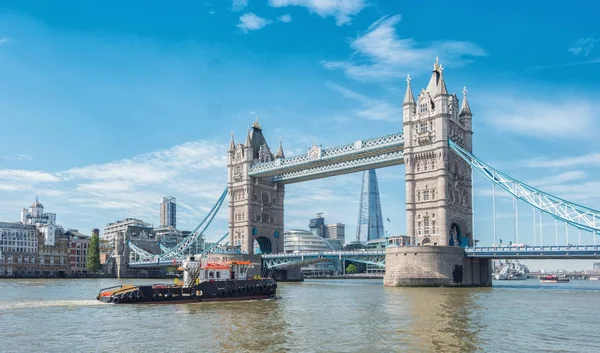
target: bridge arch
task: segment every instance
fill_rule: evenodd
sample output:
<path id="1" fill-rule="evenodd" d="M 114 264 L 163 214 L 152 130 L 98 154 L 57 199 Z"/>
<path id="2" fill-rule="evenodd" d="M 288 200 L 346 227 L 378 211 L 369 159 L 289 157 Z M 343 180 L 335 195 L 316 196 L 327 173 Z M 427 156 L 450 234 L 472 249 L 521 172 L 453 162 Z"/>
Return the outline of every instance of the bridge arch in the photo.
<path id="1" fill-rule="evenodd" d="M 469 238 L 468 227 L 462 219 L 456 218 L 452 220 L 450 225 L 448 237 L 448 246 L 459 246 L 465 248 L 469 246 L 471 242 Z"/>
<path id="2" fill-rule="evenodd" d="M 271 240 L 267 237 L 263 236 L 260 236 L 255 238 L 254 243 L 255 241 L 255 248 L 259 248 L 256 250 L 260 250 L 261 255 L 262 254 L 269 254 L 273 252 Z M 258 253 L 258 251 L 255 252 Z"/>

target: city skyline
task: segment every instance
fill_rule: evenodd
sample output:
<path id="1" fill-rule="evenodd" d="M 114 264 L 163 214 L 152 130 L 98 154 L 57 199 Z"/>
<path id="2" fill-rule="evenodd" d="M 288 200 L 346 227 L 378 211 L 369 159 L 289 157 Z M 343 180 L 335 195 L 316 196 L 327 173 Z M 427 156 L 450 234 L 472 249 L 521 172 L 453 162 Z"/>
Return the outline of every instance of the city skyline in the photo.
<path id="1" fill-rule="evenodd" d="M 297 1 L 300 6 L 284 6 L 287 2 L 236 2 L 185 3 L 176 14 L 177 22 L 164 18 L 161 5 L 142 3 L 148 11 L 139 15 L 136 2 L 119 7 L 123 12 L 113 13 L 110 1 L 102 10 L 79 5 L 64 11 L 42 5 L 7 4 L 0 12 L 0 59 L 6 79 L 0 82 L 0 112 L 9 134 L 0 141 L 0 221 L 18 220 L 20 209 L 30 204 L 36 194 L 66 228 L 89 229 L 130 216 L 159 224 L 158 200 L 166 194 L 178 197 L 178 228 L 193 229 L 210 209 L 225 186 L 228 133 L 233 129 L 237 141 L 243 141 L 246 128 L 258 116 L 269 144 L 273 149 L 281 136 L 286 157 L 304 153 L 314 143 L 329 147 L 402 130 L 401 105 L 408 73 L 415 94 L 426 86 L 436 55 L 444 66 L 449 90 L 461 96 L 466 85 L 474 121 L 474 154 L 497 168 L 540 189 L 600 209 L 600 183 L 592 178 L 600 171 L 600 158 L 595 147 L 600 107 L 596 102 L 599 58 L 598 29 L 593 27 L 592 12 L 562 17 L 572 9 L 536 8 L 541 17 L 557 16 L 557 20 L 532 27 L 527 13 L 535 5 L 526 3 L 501 17 L 485 8 L 459 4 L 435 12 L 436 6 L 355 1 L 352 7 Z M 361 173 L 288 186 L 286 193 L 286 228 L 304 228 L 315 207 L 347 225 L 347 234 L 354 234 Z M 383 214 L 391 234 L 405 234 L 404 166 L 378 169 Z M 491 186 L 475 174 L 475 237 L 485 244 L 492 243 Z M 511 199 L 497 192 L 497 231 L 505 242 L 513 239 Z M 531 209 L 522 206 L 519 217 L 521 242 L 533 243 Z M 222 209 L 210 233 L 217 237 L 227 229 L 227 213 Z M 456 21 L 441 35 L 422 21 L 443 22 Z M 486 25 L 497 25 L 500 20 L 510 24 L 503 33 L 485 31 Z M 548 216 L 544 233 L 552 234 L 555 226 Z"/>

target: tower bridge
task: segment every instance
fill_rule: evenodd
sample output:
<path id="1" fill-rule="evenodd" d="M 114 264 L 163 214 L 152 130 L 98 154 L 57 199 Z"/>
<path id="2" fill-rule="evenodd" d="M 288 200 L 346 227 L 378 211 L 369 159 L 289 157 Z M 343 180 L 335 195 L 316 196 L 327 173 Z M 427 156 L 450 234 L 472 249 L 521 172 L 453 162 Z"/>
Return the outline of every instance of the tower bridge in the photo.
<path id="1" fill-rule="evenodd" d="M 472 114 L 465 88 L 461 102 L 456 94 L 447 91 L 443 68 L 436 58 L 428 85 L 415 98 L 409 76 L 403 102 L 403 132 L 379 137 L 358 140 L 339 147 L 323 148 L 315 143 L 304 155 L 285 157 L 281 139 L 276 152 L 270 149 L 258 119 L 248 130 L 244 142 L 236 142 L 232 133 L 228 153 L 228 185 L 222 196 L 193 236 L 201 236 L 228 194 L 229 222 L 227 240 L 242 256 L 254 257 L 254 241 L 261 247 L 263 266 L 284 271 L 300 264 L 334 258 L 344 258 L 386 267 L 385 285 L 416 285 L 491 286 L 491 258 L 526 258 L 596 258 L 596 248 L 578 249 L 539 248 L 514 251 L 498 248 L 474 248 L 472 171 L 477 170 L 495 186 L 508 192 L 515 200 L 526 204 L 560 222 L 595 235 L 600 229 L 600 212 L 562 199 L 527 185 L 493 168 L 473 155 L 472 131 Z M 391 247 L 375 253 L 331 252 L 320 254 L 283 254 L 285 188 L 288 184 L 400 164 L 405 164 L 406 211 L 407 233 L 411 240 L 410 247 Z M 170 257 L 179 262 L 184 243 L 160 256 L 140 253 L 140 260 L 130 265 L 145 265 Z"/>

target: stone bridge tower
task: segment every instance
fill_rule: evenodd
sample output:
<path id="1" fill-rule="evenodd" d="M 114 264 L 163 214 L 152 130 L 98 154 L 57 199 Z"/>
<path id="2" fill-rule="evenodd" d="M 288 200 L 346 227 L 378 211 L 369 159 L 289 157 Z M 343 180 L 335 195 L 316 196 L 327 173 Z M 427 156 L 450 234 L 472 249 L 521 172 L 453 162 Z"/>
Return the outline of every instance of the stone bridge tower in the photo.
<path id="1" fill-rule="evenodd" d="M 284 185 L 272 182 L 270 178 L 253 178 L 248 175 L 252 163 L 270 162 L 278 158 L 284 158 L 281 140 L 277 154 L 273 155 L 263 135 L 261 127 L 257 119 L 248 131 L 244 144 L 236 144 L 232 133 L 228 156 L 229 222 L 229 245 L 241 246 L 241 251 L 250 255 L 254 254 L 254 241 L 256 240 L 262 253 L 272 253 L 283 252 L 284 210 Z"/>
<path id="2" fill-rule="evenodd" d="M 470 166 L 448 148 L 448 137 L 468 151 L 472 152 L 472 115 L 466 96 L 466 88 L 460 111 L 457 94 L 449 94 L 446 87 L 442 67 L 436 58 L 431 78 L 426 89 L 421 90 L 415 102 L 409 79 L 403 105 L 404 154 L 406 173 L 406 196 L 407 232 L 414 246 L 408 247 L 386 247 L 386 271 L 383 285 L 390 286 L 491 286 L 491 260 L 465 257 L 464 247 L 473 246 L 472 178 Z"/>
<path id="3" fill-rule="evenodd" d="M 473 245 L 472 222 L 473 217 L 472 206 L 472 176 L 470 166 L 448 148 L 448 137 L 468 151 L 472 152 L 472 116 L 466 95 L 466 88 L 460 110 L 456 94 L 449 94 L 446 87 L 442 67 L 436 58 L 430 80 L 426 89 L 421 90 L 415 102 L 409 76 L 403 104 L 403 128 L 405 140 L 404 151 L 406 171 L 406 193 L 407 233 L 414 245 L 453 246 L 467 247 Z"/>

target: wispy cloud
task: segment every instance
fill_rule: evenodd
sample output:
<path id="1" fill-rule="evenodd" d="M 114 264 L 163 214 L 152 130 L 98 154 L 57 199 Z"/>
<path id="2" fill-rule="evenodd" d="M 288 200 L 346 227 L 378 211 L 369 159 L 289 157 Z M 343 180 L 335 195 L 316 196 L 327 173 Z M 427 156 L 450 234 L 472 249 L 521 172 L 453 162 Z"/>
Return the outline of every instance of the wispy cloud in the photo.
<path id="1" fill-rule="evenodd" d="M 361 107 L 353 112 L 355 116 L 369 120 L 384 121 L 396 122 L 402 120 L 402 108 L 391 104 L 382 100 L 372 99 L 340 85 L 330 82 L 326 82 L 327 87 L 342 94 L 346 98 L 351 99 L 360 103 Z"/>
<path id="2" fill-rule="evenodd" d="M 544 70 L 560 68 L 561 68 L 584 65 L 596 64 L 600 64 L 600 58 L 594 58 L 592 59 L 574 62 L 565 63 L 553 65 L 549 65 L 535 66 L 529 68 L 529 70 L 535 71 L 538 70 Z"/>
<path id="3" fill-rule="evenodd" d="M 255 31 L 260 29 L 272 23 L 272 21 L 258 16 L 253 13 L 247 13 L 242 15 L 239 19 L 240 21 L 237 26 L 239 28 L 245 33 L 247 33 L 250 31 Z"/>
<path id="4" fill-rule="evenodd" d="M 291 16 L 288 14 L 284 14 L 286 15 L 279 16 L 278 19 L 280 22 L 287 23 L 291 22 L 292 20 Z"/>
<path id="5" fill-rule="evenodd" d="M 576 55 L 582 54 L 583 56 L 587 56 L 590 54 L 594 47 L 600 40 L 594 38 L 588 37 L 590 38 L 580 38 L 575 41 L 568 50 L 570 52 Z"/>
<path id="6" fill-rule="evenodd" d="M 10 39 L 8 38 L 0 38 L 0 45 L 4 44 L 10 41 Z"/>
<path id="7" fill-rule="evenodd" d="M 248 4 L 248 0 L 233 0 L 231 10 L 235 12 L 238 12 L 243 10 Z"/>
<path id="8" fill-rule="evenodd" d="M 485 99 L 487 103 L 483 108 L 482 115 L 486 117 L 486 122 L 499 130 L 506 131 L 519 135 L 529 136 L 544 139 L 552 139 L 557 138 L 573 140 L 579 140 L 593 137 L 598 131 L 598 119 L 600 119 L 600 105 L 592 100 L 581 97 L 558 98 L 554 96 L 552 100 L 543 100 L 534 97 L 520 96 L 490 96 Z"/>
<path id="9" fill-rule="evenodd" d="M 532 168 L 570 168 L 582 166 L 589 167 L 596 167 L 600 166 L 600 153 L 591 153 L 583 155 L 559 158 L 537 157 L 538 158 L 529 159 L 519 162 L 519 165 Z"/>
<path id="10" fill-rule="evenodd" d="M 337 26 L 341 26 L 350 23 L 353 16 L 357 15 L 365 6 L 365 0 L 326 0 L 322 1 L 316 0 L 269 0 L 269 5 L 273 7 L 299 6 L 306 7 L 311 13 L 315 13 L 324 18 L 329 17 L 335 17 Z"/>
<path id="11" fill-rule="evenodd" d="M 345 61 L 322 61 L 322 65 L 328 69 L 341 69 L 351 78 L 361 81 L 376 81 L 394 78 L 403 77 L 410 73 L 427 72 L 426 67 L 439 55 L 445 66 L 460 66 L 470 62 L 472 57 L 486 56 L 487 52 L 476 44 L 466 41 L 437 41 L 422 45 L 411 39 L 401 39 L 396 33 L 396 26 L 401 20 L 400 14 L 390 17 L 385 17 L 372 24 L 366 31 L 351 42 L 350 46 L 353 51 L 349 60 Z"/>
<path id="12" fill-rule="evenodd" d="M 10 160 L 24 161 L 28 161 L 33 159 L 33 157 L 25 154 L 17 154 L 13 156 L 8 156 L 0 157 L 0 158 Z"/>

